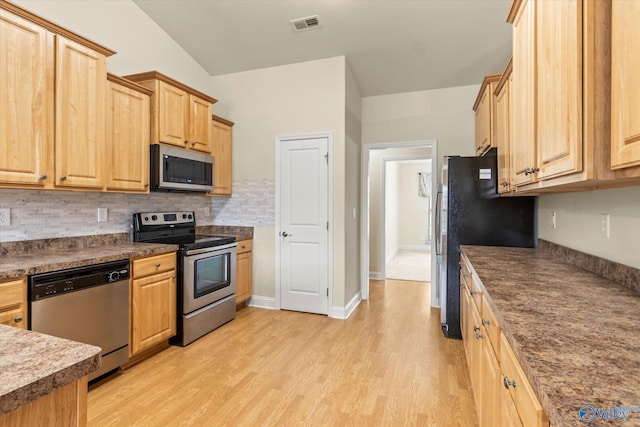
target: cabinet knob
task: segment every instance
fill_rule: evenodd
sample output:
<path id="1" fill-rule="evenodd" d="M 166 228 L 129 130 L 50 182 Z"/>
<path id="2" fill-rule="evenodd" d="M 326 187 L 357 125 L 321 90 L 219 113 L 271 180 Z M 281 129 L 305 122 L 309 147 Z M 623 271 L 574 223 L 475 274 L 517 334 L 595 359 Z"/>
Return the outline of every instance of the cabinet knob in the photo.
<path id="1" fill-rule="evenodd" d="M 23 317 L 21 316 L 17 316 L 14 318 L 14 322 L 17 323 L 21 322 L 23 319 Z"/>
<path id="2" fill-rule="evenodd" d="M 171 278 L 176 279 L 176 275 L 175 274 L 171 276 L 173 277 Z"/>
<path id="3" fill-rule="evenodd" d="M 161 265 L 160 263 L 156 263 L 155 265 L 158 269 Z"/>
<path id="4" fill-rule="evenodd" d="M 490 321 L 485 319 L 482 319 L 482 324 L 485 325 L 490 325 Z"/>
<path id="5" fill-rule="evenodd" d="M 49 177 L 45 174 L 41 174 L 43 175 L 40 175 L 39 179 L 42 180 L 44 180 L 48 178 Z"/>
<path id="6" fill-rule="evenodd" d="M 184 143 L 186 146 L 188 144 L 188 140 L 185 140 Z"/>
<path id="7" fill-rule="evenodd" d="M 195 146 L 196 145 L 196 141 L 192 141 L 191 144 L 191 146 Z"/>
<path id="8" fill-rule="evenodd" d="M 149 187 L 149 183 L 148 182 L 144 184 L 144 187 Z"/>
<path id="9" fill-rule="evenodd" d="M 527 167 L 524 171 L 525 176 L 526 176 L 532 173 L 531 170 L 532 169 Z"/>
<path id="10" fill-rule="evenodd" d="M 483 339 L 484 337 L 484 336 L 476 332 L 475 336 L 477 340 L 478 339 Z"/>
<path id="11" fill-rule="evenodd" d="M 507 389 L 511 386 L 515 388 L 516 387 L 516 383 L 515 380 L 511 381 L 509 380 L 507 376 L 505 376 L 503 380 L 504 387 Z"/>
<path id="12" fill-rule="evenodd" d="M 472 291 L 471 290 L 470 295 L 474 296 L 478 294 L 478 292 L 476 291 Z"/>
<path id="13" fill-rule="evenodd" d="M 67 178 L 67 176 L 61 176 L 60 179 L 60 181 L 65 181 Z"/>
<path id="14" fill-rule="evenodd" d="M 531 174 L 535 173 L 536 172 L 540 171 L 540 169 L 539 168 L 534 166 L 534 168 L 533 166 L 530 170 Z"/>
<path id="15" fill-rule="evenodd" d="M 480 327 L 479 327 L 475 325 L 474 324 L 473 330 L 476 332 L 480 331 Z"/>

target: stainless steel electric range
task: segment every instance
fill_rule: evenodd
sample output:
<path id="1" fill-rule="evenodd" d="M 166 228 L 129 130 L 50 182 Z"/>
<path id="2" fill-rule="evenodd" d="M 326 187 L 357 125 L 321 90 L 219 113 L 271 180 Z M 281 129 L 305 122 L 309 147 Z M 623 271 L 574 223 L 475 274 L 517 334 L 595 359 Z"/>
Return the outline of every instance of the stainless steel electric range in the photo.
<path id="1" fill-rule="evenodd" d="M 236 265 L 236 255 L 237 245 L 235 237 L 203 235 L 195 234 L 195 212 L 156 212 L 134 213 L 133 218 L 133 240 L 137 242 L 179 244 L 178 259 L 177 303 L 177 335 L 170 340 L 172 344 L 185 346 L 227 322 L 235 319 Z"/>

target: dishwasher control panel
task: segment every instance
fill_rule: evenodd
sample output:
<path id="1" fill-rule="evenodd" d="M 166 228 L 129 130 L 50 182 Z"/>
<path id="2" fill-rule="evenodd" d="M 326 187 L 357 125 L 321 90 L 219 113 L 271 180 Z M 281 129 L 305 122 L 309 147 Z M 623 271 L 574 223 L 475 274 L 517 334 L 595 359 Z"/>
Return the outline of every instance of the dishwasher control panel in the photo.
<path id="1" fill-rule="evenodd" d="M 117 261 L 108 263 L 81 267 L 34 275 L 29 278 L 29 300 L 33 301 L 96 286 L 107 285 L 129 279 L 130 275 L 129 261 Z"/>

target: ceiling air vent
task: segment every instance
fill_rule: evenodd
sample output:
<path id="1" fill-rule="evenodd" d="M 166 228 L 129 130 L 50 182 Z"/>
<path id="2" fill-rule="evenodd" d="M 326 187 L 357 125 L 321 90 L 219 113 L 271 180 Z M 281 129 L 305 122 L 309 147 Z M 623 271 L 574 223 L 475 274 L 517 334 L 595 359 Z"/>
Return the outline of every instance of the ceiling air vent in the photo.
<path id="1" fill-rule="evenodd" d="M 319 20 L 317 15 L 313 15 L 308 17 L 296 19 L 290 21 L 292 25 L 296 31 L 301 31 L 315 28 L 319 26 Z"/>

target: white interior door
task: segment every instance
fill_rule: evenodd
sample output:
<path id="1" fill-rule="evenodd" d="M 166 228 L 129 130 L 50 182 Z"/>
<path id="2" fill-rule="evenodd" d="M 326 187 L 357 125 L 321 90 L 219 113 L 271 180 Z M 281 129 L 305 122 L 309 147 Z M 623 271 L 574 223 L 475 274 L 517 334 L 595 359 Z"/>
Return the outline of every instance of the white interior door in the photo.
<path id="1" fill-rule="evenodd" d="M 313 138 L 281 141 L 279 149 L 280 178 L 279 182 L 280 202 L 280 218 L 279 229 L 280 249 L 280 306 L 284 309 L 322 314 L 328 314 L 328 148 L 328 137 Z"/>

